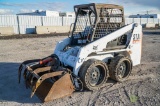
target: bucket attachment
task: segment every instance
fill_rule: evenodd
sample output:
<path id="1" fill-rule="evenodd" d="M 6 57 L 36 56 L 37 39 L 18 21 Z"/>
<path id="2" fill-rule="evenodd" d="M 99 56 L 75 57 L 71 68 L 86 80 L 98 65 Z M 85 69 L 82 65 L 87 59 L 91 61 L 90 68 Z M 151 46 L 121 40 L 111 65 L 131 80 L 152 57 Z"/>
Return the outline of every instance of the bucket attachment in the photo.
<path id="1" fill-rule="evenodd" d="M 53 83 L 49 81 L 45 80 L 46 79 L 50 77 L 54 77 L 52 76 L 57 75 L 55 76 L 60 75 L 63 73 L 60 71 L 59 72 L 55 72 L 43 75 L 35 84 L 36 85 L 32 87 L 32 92 L 31 96 L 33 96 L 34 92 L 38 97 L 40 99 L 42 100 L 40 101 L 46 102 L 56 99 L 61 98 L 65 96 L 71 95 L 73 93 L 74 89 L 74 87 L 70 78 L 70 74 L 69 73 L 65 73 L 63 76 Z"/>
<path id="2" fill-rule="evenodd" d="M 23 62 L 21 65 L 20 65 L 18 73 L 19 73 L 19 82 L 20 84 L 21 73 L 23 69 L 24 71 L 23 75 L 25 80 L 26 88 L 30 87 L 32 91 L 31 93 L 31 97 L 35 94 L 37 95 L 39 99 L 43 102 L 46 102 L 51 101 L 55 99 L 61 98 L 65 96 L 71 95 L 75 89 L 75 88 L 72 81 L 73 81 L 72 75 L 69 72 L 69 71 L 62 67 L 59 67 L 56 69 L 51 66 L 47 66 L 39 63 L 40 60 L 31 60 Z M 45 59 L 42 61 L 46 63 L 49 61 L 53 60 L 56 61 L 52 58 L 51 60 L 50 57 Z"/>

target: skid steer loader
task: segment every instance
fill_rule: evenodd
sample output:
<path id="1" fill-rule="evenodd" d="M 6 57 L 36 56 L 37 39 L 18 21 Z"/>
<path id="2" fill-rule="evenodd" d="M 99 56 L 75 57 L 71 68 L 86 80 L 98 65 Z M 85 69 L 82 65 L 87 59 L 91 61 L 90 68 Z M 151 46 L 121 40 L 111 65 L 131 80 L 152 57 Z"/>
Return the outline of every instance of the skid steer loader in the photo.
<path id="1" fill-rule="evenodd" d="M 90 3 L 92 4 L 75 5 L 74 8 L 76 16 L 75 22 L 73 28 L 69 37 L 63 40 L 58 42 L 55 49 L 53 54 L 47 57 L 42 59 L 28 60 L 22 63 L 19 68 L 19 83 L 20 81 L 22 71 L 25 80 L 26 88 L 30 87 L 32 90 L 31 97 L 35 94 L 44 102 L 60 98 L 72 94 L 73 91 L 86 89 L 89 90 L 97 90 L 101 88 L 106 82 L 109 77 L 116 81 L 122 82 L 127 79 L 131 72 L 133 66 L 140 64 L 141 59 L 142 39 L 142 26 L 134 23 L 125 26 L 124 11 L 122 6 L 115 5 L 111 4 L 100 4 Z"/>

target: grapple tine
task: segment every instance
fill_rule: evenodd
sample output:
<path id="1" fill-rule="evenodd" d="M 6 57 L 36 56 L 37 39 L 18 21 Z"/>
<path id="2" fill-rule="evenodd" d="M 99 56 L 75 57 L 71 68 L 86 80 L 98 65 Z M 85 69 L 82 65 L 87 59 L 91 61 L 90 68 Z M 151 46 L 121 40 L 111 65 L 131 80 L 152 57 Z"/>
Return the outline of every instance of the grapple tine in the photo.
<path id="1" fill-rule="evenodd" d="M 47 66 L 49 67 L 38 68 L 34 70 L 34 74 L 38 74 L 42 72 L 50 71 L 51 70 L 51 66 Z"/>
<path id="2" fill-rule="evenodd" d="M 22 63 L 19 67 L 18 74 L 18 78 L 19 84 L 21 79 L 21 74 L 23 67 Z"/>
<path id="3" fill-rule="evenodd" d="M 38 76 L 39 73 L 48 71 L 52 68 L 50 66 L 48 67 L 38 68 L 33 71 L 32 74 L 33 75 L 30 82 L 31 82 L 31 86 L 33 84 L 33 80 L 35 76 L 38 80 L 40 78 L 39 74 Z"/>
<path id="4" fill-rule="evenodd" d="M 25 80 L 26 89 L 28 89 L 27 78 L 28 74 L 27 73 Z"/>
<path id="5" fill-rule="evenodd" d="M 34 92 L 35 86 L 33 86 L 30 98 L 32 98 L 35 93 L 36 89 Z"/>
<path id="6" fill-rule="evenodd" d="M 32 76 L 31 79 L 30 83 L 32 88 L 33 85 L 33 80 L 34 76 Z"/>
<path id="7" fill-rule="evenodd" d="M 28 68 L 32 69 L 28 66 L 26 65 L 28 64 L 40 61 L 40 59 L 35 59 L 33 60 L 29 60 L 25 61 L 22 63 L 21 64 L 18 71 L 19 81 L 20 84 L 21 74 L 22 71 L 24 65 L 25 67 L 23 75 L 25 79 L 26 78 L 27 68 Z"/>
<path id="8" fill-rule="evenodd" d="M 27 76 L 27 67 L 24 71 L 23 75 L 24 77 L 25 80 Z"/>
<path id="9" fill-rule="evenodd" d="M 25 83 L 26 85 L 26 89 L 28 89 L 29 85 L 28 84 L 29 78 L 31 75 L 31 73 L 28 73 L 26 76 Z"/>

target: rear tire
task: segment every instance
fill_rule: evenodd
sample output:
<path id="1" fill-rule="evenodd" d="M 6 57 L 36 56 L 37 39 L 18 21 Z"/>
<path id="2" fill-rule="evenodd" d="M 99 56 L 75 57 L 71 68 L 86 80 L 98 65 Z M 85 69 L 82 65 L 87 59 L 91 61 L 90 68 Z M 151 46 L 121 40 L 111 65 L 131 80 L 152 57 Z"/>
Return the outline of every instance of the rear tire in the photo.
<path id="1" fill-rule="evenodd" d="M 129 76 L 131 72 L 132 68 L 132 63 L 130 59 L 126 57 L 122 56 L 117 56 L 111 60 L 109 67 L 109 72 L 111 79 L 116 80 L 114 81 L 122 82 L 126 80 Z"/>
<path id="2" fill-rule="evenodd" d="M 80 69 L 79 74 L 80 78 L 82 81 L 85 88 L 89 90 L 97 90 L 101 88 L 108 78 L 109 74 L 108 68 L 106 64 L 106 63 L 103 62 L 98 60 L 91 59 L 87 61 L 83 63 L 83 64 Z"/>

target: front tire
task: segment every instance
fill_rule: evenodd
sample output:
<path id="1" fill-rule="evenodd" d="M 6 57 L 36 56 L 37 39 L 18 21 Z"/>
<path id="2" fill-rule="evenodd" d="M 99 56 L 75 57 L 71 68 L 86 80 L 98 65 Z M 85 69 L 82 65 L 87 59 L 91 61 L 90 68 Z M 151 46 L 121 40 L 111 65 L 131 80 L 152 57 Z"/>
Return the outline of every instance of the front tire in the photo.
<path id="1" fill-rule="evenodd" d="M 87 61 L 83 63 L 83 64 L 80 69 L 79 74 L 80 78 L 82 81 L 85 88 L 89 90 L 97 90 L 101 88 L 108 78 L 109 74 L 108 68 L 106 64 L 106 63 L 103 62 L 98 60 L 92 59 L 91 59 Z"/>

